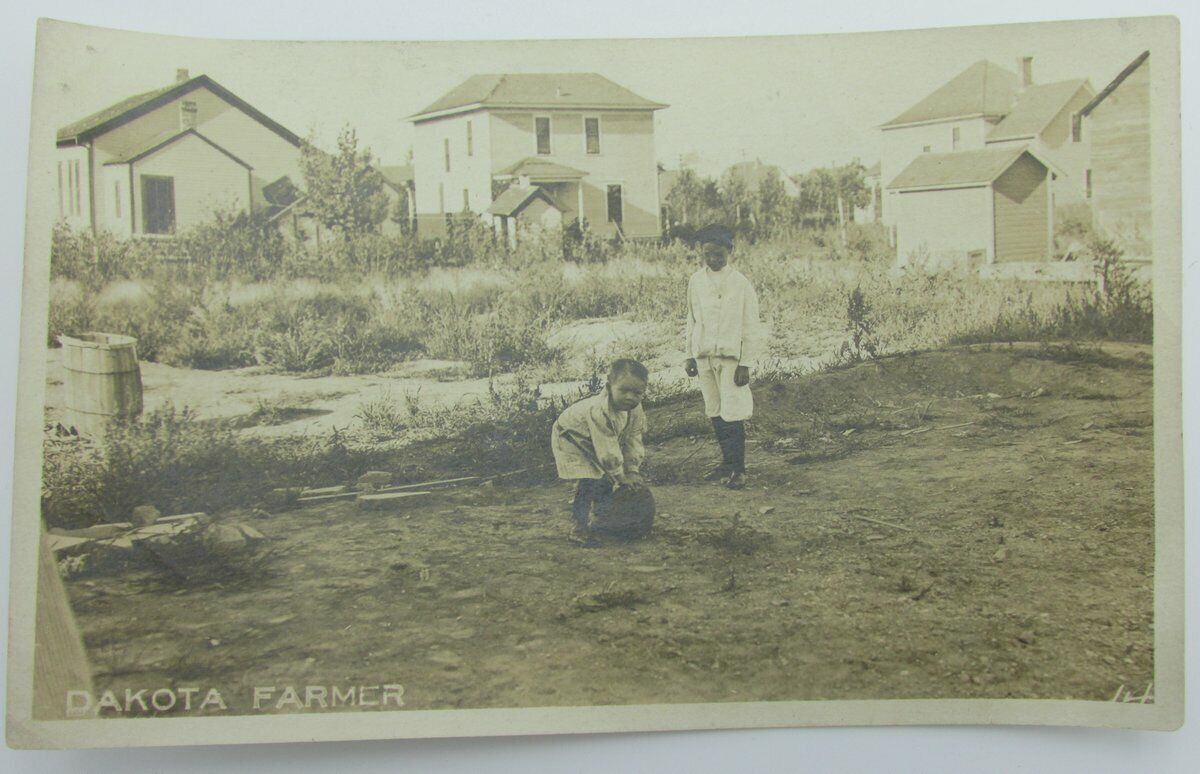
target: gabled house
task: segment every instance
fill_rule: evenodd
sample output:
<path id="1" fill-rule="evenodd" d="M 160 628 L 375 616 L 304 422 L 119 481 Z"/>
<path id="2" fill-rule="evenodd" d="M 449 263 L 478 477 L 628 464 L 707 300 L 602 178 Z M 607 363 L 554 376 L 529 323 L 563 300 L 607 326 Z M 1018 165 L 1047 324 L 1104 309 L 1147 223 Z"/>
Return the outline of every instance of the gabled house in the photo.
<path id="1" fill-rule="evenodd" d="M 210 219 L 216 210 L 255 212 L 271 206 L 270 194 L 288 188 L 280 181 L 300 182 L 300 138 L 205 75 L 190 77 L 187 70 L 178 70 L 175 83 L 153 91 L 136 95 L 57 130 L 59 215 L 69 225 L 123 236 L 166 236 Z"/>
<path id="2" fill-rule="evenodd" d="M 1050 186 L 1053 167 L 1030 146 L 1007 146 L 946 153 L 923 153 L 915 159 L 887 186 L 897 225 L 896 232 L 898 264 L 937 268 L 966 265 L 972 269 L 995 263 L 1030 263 L 1050 260 L 1053 240 Z"/>
<path id="3" fill-rule="evenodd" d="M 1094 224 L 1099 231 L 1117 240 L 1129 259 L 1151 260 L 1153 253 L 1153 221 L 1151 163 L 1151 124 L 1150 51 L 1145 51 L 1129 63 L 1082 109 L 1075 129 L 1090 146 L 1090 195 Z"/>
<path id="4" fill-rule="evenodd" d="M 657 238 L 661 233 L 657 168 L 654 144 L 654 112 L 668 106 L 637 95 L 594 72 L 592 73 L 474 75 L 409 119 L 415 124 L 413 156 L 417 229 L 420 235 L 434 238 L 445 233 L 447 216 L 472 216 L 493 223 L 497 231 L 515 234 L 521 221 L 557 221 L 547 210 L 556 210 L 564 223 L 585 219 L 590 228 L 604 237 Z M 529 195 L 531 187 L 545 194 Z M 504 196 L 511 187 L 519 193 Z"/>
<path id="5" fill-rule="evenodd" d="M 1051 199 L 1058 205 L 1086 200 L 1088 148 L 1075 128 L 1079 112 L 1094 94 L 1087 80 L 1071 80 L 1039 85 L 1033 82 L 1033 59 L 1025 56 L 1019 63 L 1020 76 L 987 60 L 978 61 L 908 109 L 881 126 L 881 177 L 886 191 L 882 200 L 882 221 L 888 225 L 896 225 L 896 189 L 889 184 L 922 153 L 949 153 L 1005 146 L 1027 146 L 1053 163 Z"/>

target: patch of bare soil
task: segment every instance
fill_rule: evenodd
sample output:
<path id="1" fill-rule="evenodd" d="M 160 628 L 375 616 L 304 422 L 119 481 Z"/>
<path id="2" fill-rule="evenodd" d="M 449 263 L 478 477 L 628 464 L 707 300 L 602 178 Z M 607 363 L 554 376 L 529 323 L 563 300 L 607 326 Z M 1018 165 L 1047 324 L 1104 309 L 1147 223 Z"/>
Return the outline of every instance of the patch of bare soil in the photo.
<path id="1" fill-rule="evenodd" d="M 1149 347 L 1106 344 L 1103 350 L 979 347 L 889 358 L 787 383 L 758 386 L 748 454 L 752 487 L 738 494 L 699 480 L 717 453 L 696 399 L 653 408 L 649 466 L 660 511 L 653 535 L 640 543 L 583 548 L 567 542 L 570 486 L 562 482 L 513 483 L 436 492 L 398 511 L 365 511 L 339 500 L 248 521 L 278 544 L 272 572 L 256 580 L 189 588 L 157 572 L 69 583 L 100 687 L 217 686 L 233 711 L 250 712 L 252 686 L 403 684 L 409 709 L 765 700 L 990 697 L 1110 700 L 1122 685 L 1139 692 L 1152 679 L 1153 491 L 1152 373 Z"/>

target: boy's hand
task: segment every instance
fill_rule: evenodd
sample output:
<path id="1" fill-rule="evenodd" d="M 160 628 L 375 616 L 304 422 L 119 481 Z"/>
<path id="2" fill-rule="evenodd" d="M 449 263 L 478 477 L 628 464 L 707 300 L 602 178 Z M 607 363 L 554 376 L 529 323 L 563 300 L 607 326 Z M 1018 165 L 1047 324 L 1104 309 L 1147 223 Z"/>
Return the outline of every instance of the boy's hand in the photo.
<path id="1" fill-rule="evenodd" d="M 690 358 L 685 361 L 684 367 L 686 375 L 689 377 L 697 377 L 699 372 L 696 359 Z"/>
<path id="2" fill-rule="evenodd" d="M 742 387 L 748 385 L 750 381 L 750 371 L 748 366 L 740 365 L 735 369 L 734 380 L 734 384 L 739 387 Z"/>
<path id="3" fill-rule="evenodd" d="M 643 475 L 639 472 L 631 472 L 626 475 L 625 480 L 625 486 L 636 488 L 640 488 L 645 486 L 645 480 Z"/>

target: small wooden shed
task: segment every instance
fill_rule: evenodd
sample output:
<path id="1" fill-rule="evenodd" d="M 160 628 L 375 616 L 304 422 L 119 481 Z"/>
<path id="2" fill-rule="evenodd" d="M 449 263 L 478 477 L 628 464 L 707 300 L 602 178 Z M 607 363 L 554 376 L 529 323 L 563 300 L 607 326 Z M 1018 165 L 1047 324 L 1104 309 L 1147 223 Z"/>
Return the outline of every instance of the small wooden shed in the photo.
<path id="1" fill-rule="evenodd" d="M 1047 262 L 1053 256 L 1053 217 L 1051 187 L 1055 175 L 1052 166 L 1027 146 L 918 155 L 887 187 L 897 193 L 897 265 L 921 264 L 931 268 L 966 266 L 973 268 L 984 264 Z"/>
<path id="2" fill-rule="evenodd" d="M 562 231 L 564 209 L 542 186 L 532 185 L 528 186 L 514 185 L 502 192 L 493 202 L 487 212 L 494 217 L 494 230 L 511 245 L 515 245 L 521 233 L 533 231 Z"/>

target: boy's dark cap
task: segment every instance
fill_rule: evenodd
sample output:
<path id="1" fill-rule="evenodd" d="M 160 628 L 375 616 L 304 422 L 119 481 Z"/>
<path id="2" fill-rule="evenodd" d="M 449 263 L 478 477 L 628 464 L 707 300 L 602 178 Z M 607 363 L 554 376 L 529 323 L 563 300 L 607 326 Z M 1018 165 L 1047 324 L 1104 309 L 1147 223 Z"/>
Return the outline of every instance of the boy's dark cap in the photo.
<path id="1" fill-rule="evenodd" d="M 695 233 L 695 243 L 701 245 L 710 243 L 720 245 L 731 249 L 733 245 L 734 233 L 732 229 L 722 224 L 714 223 L 705 226 Z"/>

